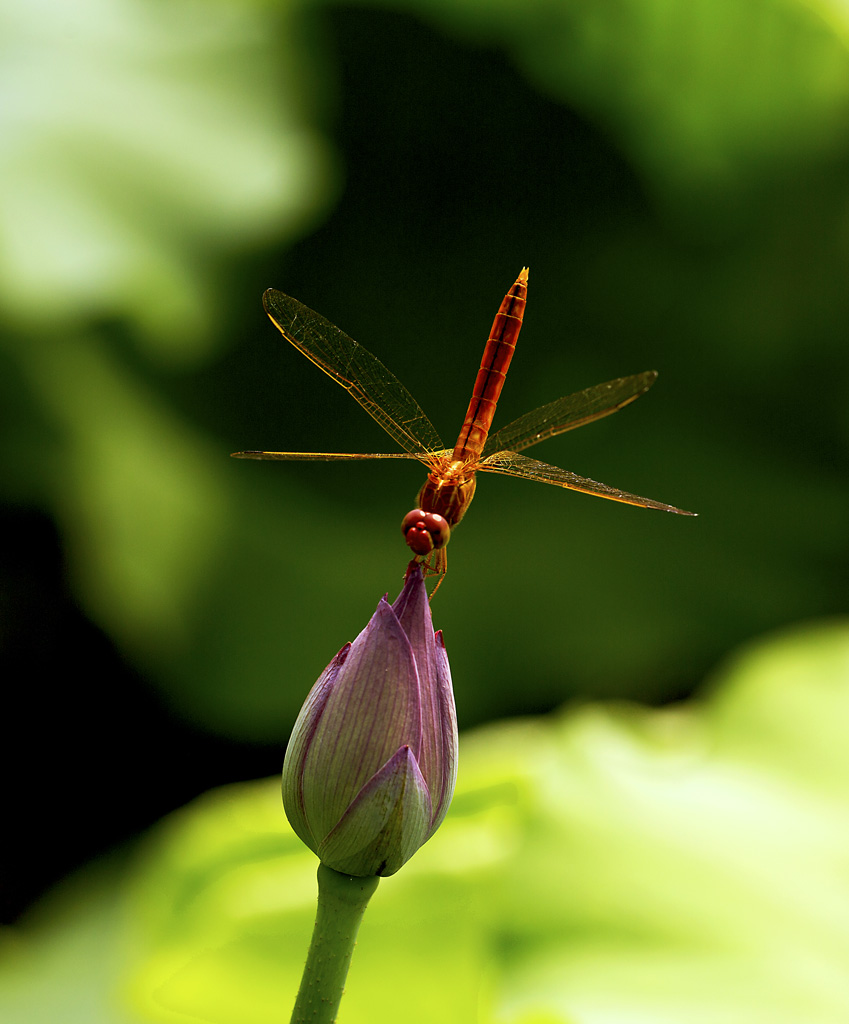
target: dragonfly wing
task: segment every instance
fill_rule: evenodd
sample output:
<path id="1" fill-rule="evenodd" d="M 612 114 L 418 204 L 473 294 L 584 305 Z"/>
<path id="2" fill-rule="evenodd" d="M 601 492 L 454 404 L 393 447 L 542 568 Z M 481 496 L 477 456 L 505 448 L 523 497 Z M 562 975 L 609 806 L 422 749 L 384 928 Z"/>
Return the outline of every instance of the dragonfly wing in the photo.
<path id="1" fill-rule="evenodd" d="M 378 359 L 325 318 L 294 299 L 275 289 L 268 289 L 263 296 L 264 307 L 271 320 L 288 341 L 347 390 L 355 399 L 390 435 L 406 451 L 416 456 L 424 449 L 428 452 L 441 450 L 444 446 L 431 422 L 408 390 Z"/>
<path id="2" fill-rule="evenodd" d="M 549 438 L 614 413 L 646 392 L 658 377 L 656 371 L 647 371 L 594 386 L 556 400 L 520 417 L 490 436 L 483 450 L 483 457 L 504 451 L 520 451 Z"/>
<path id="3" fill-rule="evenodd" d="M 252 451 L 231 452 L 231 457 L 243 459 L 290 461 L 295 460 L 344 461 L 376 459 L 416 459 L 429 465 L 433 458 L 434 453 L 424 451 L 397 453 L 312 453 L 290 452 Z M 437 457 L 441 455 L 446 456 L 451 454 L 450 449 L 436 453 Z"/>
<path id="4" fill-rule="evenodd" d="M 641 497 L 542 462 L 528 458 L 515 452 L 503 451 L 494 454 L 483 460 L 476 468 L 482 472 L 494 472 L 550 484 L 642 507 L 662 510 L 684 515 L 697 515 L 661 502 Z"/>

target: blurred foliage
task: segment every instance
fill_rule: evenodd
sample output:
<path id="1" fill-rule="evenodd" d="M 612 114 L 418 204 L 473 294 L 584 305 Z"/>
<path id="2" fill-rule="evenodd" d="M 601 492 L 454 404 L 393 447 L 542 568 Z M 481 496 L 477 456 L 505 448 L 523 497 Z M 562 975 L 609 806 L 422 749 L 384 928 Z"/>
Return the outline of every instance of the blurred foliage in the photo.
<path id="1" fill-rule="evenodd" d="M 90 616 L 145 667 L 195 643 L 197 609 L 210 567 L 234 525 L 224 454 L 162 394 L 168 374 L 212 359 L 224 340 L 216 327 L 230 295 L 220 280 L 241 250 L 302 232 L 331 197 L 333 177 L 328 149 L 307 118 L 292 80 L 297 62 L 297 33 L 284 31 L 286 11 L 243 5 L 89 0 L 72 8 L 47 2 L 4 7 L 4 96 L 0 169 L 0 303 L 8 415 L 2 443 L 6 499 L 49 507 L 61 526 L 75 586 Z"/>
<path id="2" fill-rule="evenodd" d="M 70 7 L 47 0 L 4 6 L 2 197 L 0 211 L 3 240 L 0 301 L 5 317 L 25 330 L 74 332 L 90 330 L 93 319 L 114 316 L 129 319 L 135 339 L 154 357 L 168 363 L 209 352 L 217 306 L 213 289 L 217 261 L 244 246 L 301 229 L 327 199 L 329 180 L 325 145 L 306 121 L 290 71 L 296 60 L 295 37 L 284 29 L 288 7 L 279 5 L 278 38 L 271 38 L 269 9 L 219 0 L 201 4 L 188 0 L 165 4 L 131 0 L 85 0 Z"/>
<path id="3" fill-rule="evenodd" d="M 346 1024 L 395 1020 L 583 1024 L 701 1021 L 728 1024 L 843 1024 L 849 1014 L 849 919 L 845 851 L 849 842 L 849 752 L 842 736 L 849 711 L 849 620 L 809 625 L 752 644 L 715 674 L 705 700 L 658 711 L 620 705 L 587 705 L 555 716 L 487 726 L 465 737 L 458 794 L 442 829 L 397 876 L 383 881 L 365 916 L 341 1013 Z M 14 955 L 0 974 L 0 1017 L 24 1024 L 56 1020 L 108 1024 L 196 1020 L 225 1024 L 260 1024 L 285 1018 L 294 996 L 314 914 L 316 861 L 287 828 L 275 779 L 217 789 L 160 823 L 125 867 L 89 871 L 6 939 Z M 69 1005 L 85 1007 L 85 1017 L 66 1013 Z"/>
<path id="4" fill-rule="evenodd" d="M 413 0 L 380 6 L 410 9 L 475 42 L 504 47 L 529 80 L 558 100 L 577 108 L 610 133 L 638 166 L 656 202 L 676 207 L 676 213 L 710 230 L 715 204 L 738 203 L 780 163 L 803 164 L 843 143 L 849 79 L 845 48 L 849 21 L 844 3 L 807 3 L 794 0 L 745 0 L 723 8 L 709 0 L 618 0 L 600 5 L 589 0 L 536 0 L 521 4 Z M 701 194 L 700 202 L 693 202 L 694 190 Z"/>

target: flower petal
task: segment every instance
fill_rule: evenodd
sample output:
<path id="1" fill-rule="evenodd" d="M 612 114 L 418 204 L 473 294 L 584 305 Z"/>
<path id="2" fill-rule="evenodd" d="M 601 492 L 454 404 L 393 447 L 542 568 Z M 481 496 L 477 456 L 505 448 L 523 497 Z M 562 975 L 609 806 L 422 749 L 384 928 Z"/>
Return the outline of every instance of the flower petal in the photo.
<path id="1" fill-rule="evenodd" d="M 432 831 L 441 823 L 449 806 L 456 782 L 458 735 L 456 713 L 449 665 L 441 634 L 434 634 L 429 602 L 420 567 L 409 572 L 404 588 L 392 606 L 410 641 L 419 671 L 422 721 L 422 749 L 417 753 L 419 764 L 432 798 L 435 818 Z"/>
<path id="2" fill-rule="evenodd" d="M 425 841 L 430 829 L 432 805 L 426 784 L 410 747 L 405 744 L 366 784 L 333 830 L 319 846 L 318 853 L 322 863 L 340 872 L 357 876 L 390 875 L 397 871 Z"/>
<path id="3" fill-rule="evenodd" d="M 353 643 L 346 659 L 336 675 L 323 708 L 320 724 L 306 749 L 301 772 L 304 778 L 302 811 L 313 835 L 320 841 L 333 829 L 362 788 L 404 743 L 409 745 L 416 757 L 421 747 L 421 721 L 419 676 L 411 645 L 392 608 L 383 598 L 369 624 Z"/>
<path id="4" fill-rule="evenodd" d="M 428 838 L 436 831 L 447 813 L 453 796 L 457 778 L 458 756 L 458 731 L 456 711 L 449 665 L 441 631 L 435 635 L 436 648 L 435 661 L 437 681 L 436 698 L 440 727 L 440 732 L 434 744 L 437 769 L 429 783 L 429 789 L 433 805 L 433 818 Z"/>
<path id="5" fill-rule="evenodd" d="M 352 644 L 346 644 L 329 664 L 312 688 L 298 716 L 285 754 L 282 778 L 282 793 L 284 809 L 292 828 L 303 842 L 315 852 L 322 836 L 315 836 L 309 825 L 304 807 L 303 782 L 303 765 L 339 671 L 349 656 Z"/>

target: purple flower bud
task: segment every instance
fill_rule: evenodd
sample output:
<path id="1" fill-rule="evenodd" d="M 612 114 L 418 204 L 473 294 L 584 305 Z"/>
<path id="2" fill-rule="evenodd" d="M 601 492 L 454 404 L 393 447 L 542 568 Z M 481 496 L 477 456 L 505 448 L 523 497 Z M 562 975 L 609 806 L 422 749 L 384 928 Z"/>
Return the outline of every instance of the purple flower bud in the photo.
<path id="1" fill-rule="evenodd" d="M 295 724 L 283 767 L 283 803 L 294 831 L 330 869 L 355 876 L 392 875 L 434 834 L 447 812 L 455 787 L 458 743 L 456 716 L 449 667 L 441 633 L 434 634 L 427 595 L 419 566 L 411 566 L 401 593 L 392 606 L 383 598 L 363 633 L 339 652 L 311 690 Z"/>

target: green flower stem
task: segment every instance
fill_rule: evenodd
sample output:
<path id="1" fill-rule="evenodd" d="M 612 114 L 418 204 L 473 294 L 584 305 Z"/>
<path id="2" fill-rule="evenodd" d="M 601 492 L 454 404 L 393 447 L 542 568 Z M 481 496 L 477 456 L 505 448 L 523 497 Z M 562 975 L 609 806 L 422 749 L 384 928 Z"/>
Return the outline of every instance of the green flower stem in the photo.
<path id="1" fill-rule="evenodd" d="M 305 967 L 290 1024 L 334 1024 L 341 999 L 359 926 L 366 907 L 379 882 L 379 877 L 354 877 L 346 875 L 320 864 L 318 870 L 318 905 L 314 929 Z"/>

